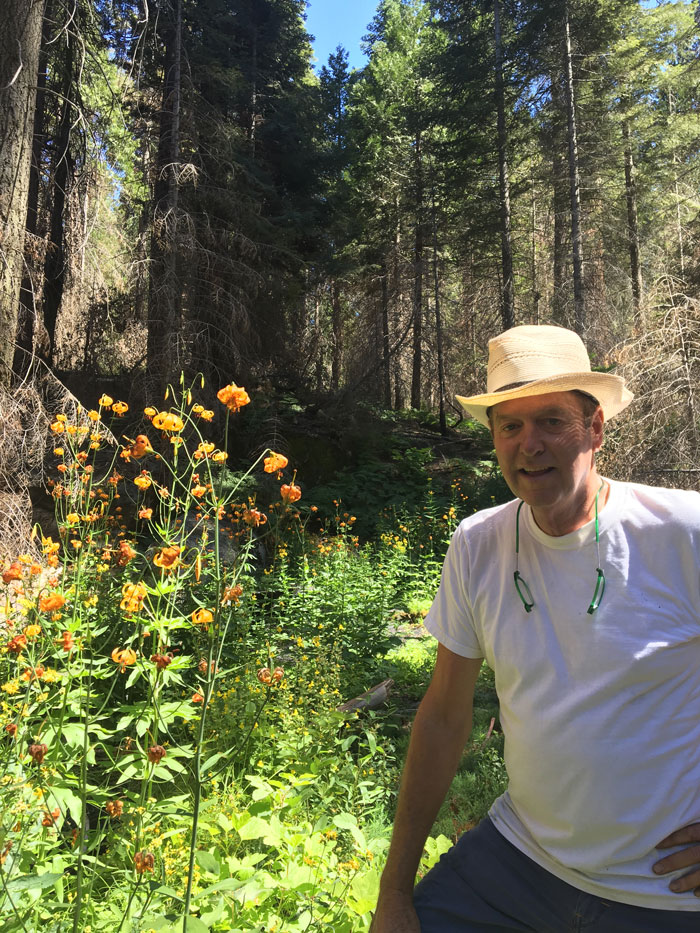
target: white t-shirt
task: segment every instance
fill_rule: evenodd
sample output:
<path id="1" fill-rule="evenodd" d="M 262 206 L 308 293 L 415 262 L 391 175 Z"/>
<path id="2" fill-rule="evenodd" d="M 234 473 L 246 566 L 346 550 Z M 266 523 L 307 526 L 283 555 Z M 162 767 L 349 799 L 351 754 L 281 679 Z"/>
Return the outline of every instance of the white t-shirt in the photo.
<path id="1" fill-rule="evenodd" d="M 651 864 L 674 850 L 656 851 L 655 846 L 669 833 L 700 818 L 700 494 L 611 481 L 608 501 L 599 514 L 600 562 L 607 583 L 602 603 L 594 615 L 587 612 L 595 588 L 597 560 L 593 520 L 569 535 L 551 538 L 539 529 L 526 505 L 521 509 L 519 570 L 531 591 L 536 606 L 527 614 L 514 585 L 516 500 L 466 518 L 456 530 L 444 564 L 441 585 L 424 624 L 439 641 L 458 655 L 485 658 L 496 674 L 509 789 L 494 804 L 489 814 L 498 830 L 530 858 L 580 890 L 638 906 L 700 912 L 700 900 L 691 893 L 675 894 L 667 889 L 673 875 L 655 876 Z"/>

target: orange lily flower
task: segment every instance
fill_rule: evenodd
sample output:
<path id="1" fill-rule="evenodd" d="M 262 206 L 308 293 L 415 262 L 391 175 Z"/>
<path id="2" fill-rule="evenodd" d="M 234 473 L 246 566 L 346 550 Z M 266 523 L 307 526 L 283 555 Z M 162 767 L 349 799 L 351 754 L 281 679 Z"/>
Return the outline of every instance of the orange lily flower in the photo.
<path id="1" fill-rule="evenodd" d="M 284 502 L 289 505 L 299 500 L 302 493 L 300 487 L 294 484 L 285 484 L 281 486 L 280 494 L 283 501 Z"/>
<path id="2" fill-rule="evenodd" d="M 122 674 L 124 673 L 127 666 L 135 664 L 137 659 L 137 655 L 136 651 L 130 648 L 123 648 L 115 647 L 111 654 L 111 659 L 120 666 Z"/>
<path id="3" fill-rule="evenodd" d="M 212 622 L 214 617 L 212 612 L 205 608 L 200 608 L 192 612 L 191 616 L 193 624 L 205 626 Z"/>
<path id="4" fill-rule="evenodd" d="M 174 570 L 180 562 L 180 558 L 181 548 L 177 546 L 169 546 L 161 549 L 153 558 L 153 563 L 157 566 L 165 570 L 170 571 Z"/>
<path id="5" fill-rule="evenodd" d="M 288 464 L 288 458 L 278 453 L 271 452 L 269 456 L 264 459 L 264 472 L 271 473 L 283 470 Z"/>
<path id="6" fill-rule="evenodd" d="M 238 386 L 234 383 L 231 383 L 224 387 L 217 392 L 217 397 L 232 413 L 236 413 L 240 408 L 250 403 L 250 397 L 244 388 Z"/>
<path id="7" fill-rule="evenodd" d="M 66 601 L 65 597 L 58 593 L 51 593 L 51 594 L 41 597 L 39 601 L 39 610 L 46 612 L 52 612 L 62 608 Z"/>

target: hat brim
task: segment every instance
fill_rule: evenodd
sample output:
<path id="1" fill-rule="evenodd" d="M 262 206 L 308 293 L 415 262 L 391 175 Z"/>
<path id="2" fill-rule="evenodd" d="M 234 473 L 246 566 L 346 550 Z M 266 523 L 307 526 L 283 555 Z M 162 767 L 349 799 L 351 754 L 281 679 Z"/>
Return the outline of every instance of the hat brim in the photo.
<path id="1" fill-rule="evenodd" d="M 564 391 L 581 391 L 593 396 L 600 404 L 606 421 L 623 411 L 635 397 L 626 387 L 622 378 L 609 373 L 589 372 L 562 374 L 526 383 L 515 388 L 468 397 L 456 396 L 457 400 L 468 414 L 485 426 L 490 428 L 487 410 L 497 404 L 510 400 Z"/>

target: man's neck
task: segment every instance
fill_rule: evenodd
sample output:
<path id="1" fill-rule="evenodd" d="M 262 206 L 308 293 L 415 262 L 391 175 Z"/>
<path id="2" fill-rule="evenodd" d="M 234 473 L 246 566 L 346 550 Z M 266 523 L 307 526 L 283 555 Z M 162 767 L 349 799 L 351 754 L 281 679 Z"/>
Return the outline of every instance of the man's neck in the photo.
<path id="1" fill-rule="evenodd" d="M 531 507 L 531 513 L 537 525 L 545 534 L 555 537 L 563 536 L 577 530 L 589 522 L 595 517 L 596 507 L 599 514 L 607 502 L 610 490 L 609 484 L 596 473 L 591 476 L 592 481 L 587 484 L 584 495 L 567 510 L 562 512 L 561 508 L 551 508 Z"/>

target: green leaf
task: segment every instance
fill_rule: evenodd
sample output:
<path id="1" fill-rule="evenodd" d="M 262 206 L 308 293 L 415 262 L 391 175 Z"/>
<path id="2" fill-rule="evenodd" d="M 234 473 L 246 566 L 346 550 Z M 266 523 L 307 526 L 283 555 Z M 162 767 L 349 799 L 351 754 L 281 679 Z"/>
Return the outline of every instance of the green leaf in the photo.
<path id="1" fill-rule="evenodd" d="M 232 830 L 233 826 L 232 822 L 222 813 L 217 814 L 217 823 L 225 832 L 229 832 Z"/>
<path id="2" fill-rule="evenodd" d="M 6 888 L 8 892 L 21 891 L 35 889 L 43 890 L 54 885 L 63 878 L 63 874 L 57 873 L 45 873 L 41 875 L 34 874 L 22 876 L 11 880 L 7 883 Z"/>
<path id="3" fill-rule="evenodd" d="M 210 927 L 199 918 L 190 916 L 186 920 L 185 927 L 186 933 L 209 933 Z"/>
<path id="4" fill-rule="evenodd" d="M 159 715 L 163 724 L 169 724 L 175 717 L 179 717 L 185 719 L 190 715 L 191 711 L 189 704 L 181 701 L 171 701 L 162 703 L 159 709 Z"/>
<path id="5" fill-rule="evenodd" d="M 123 770 L 117 782 L 117 784 L 123 783 L 131 779 L 138 773 L 139 769 L 136 764 L 130 764 Z"/>
<path id="6" fill-rule="evenodd" d="M 260 817 L 254 816 L 242 826 L 238 828 L 238 832 L 241 839 L 246 840 L 261 838 L 269 831 L 269 823 Z"/>
<path id="7" fill-rule="evenodd" d="M 50 791 L 50 800 L 55 802 L 59 807 L 63 816 L 65 816 L 69 810 L 71 816 L 76 823 L 80 823 L 82 811 L 82 802 L 79 796 L 70 788 L 63 786 L 53 786 Z"/>
<path id="8" fill-rule="evenodd" d="M 163 894 L 179 902 L 184 903 L 183 899 L 176 890 L 166 885 L 162 885 L 153 881 L 154 887 L 151 889 L 152 893 L 158 893 Z"/>
<path id="9" fill-rule="evenodd" d="M 377 745 L 376 738 L 373 732 L 367 731 L 365 733 L 371 755 L 375 754 L 377 750 Z"/>
<path id="10" fill-rule="evenodd" d="M 183 773 L 187 770 L 178 760 L 172 757 L 168 757 L 164 762 L 164 766 L 172 773 Z"/>
<path id="11" fill-rule="evenodd" d="M 197 864 L 205 871 L 215 875 L 219 877 L 221 867 L 219 862 L 213 854 L 207 851 L 199 850 L 195 854 Z"/>
<path id="12" fill-rule="evenodd" d="M 225 757 L 225 753 L 221 752 L 218 752 L 209 757 L 203 764 L 201 768 L 202 773 L 204 773 L 214 766 L 218 761 Z"/>
<path id="13" fill-rule="evenodd" d="M 379 891 L 379 873 L 374 868 L 364 873 L 356 875 L 351 884 L 346 903 L 358 914 L 362 916 L 374 908 L 376 904 Z"/>
<path id="14" fill-rule="evenodd" d="M 135 715 L 131 714 L 126 714 L 121 716 L 117 724 L 115 731 L 118 733 L 125 731 L 130 724 L 136 717 Z"/>
<path id="15" fill-rule="evenodd" d="M 366 849 L 366 840 L 364 835 L 357 825 L 357 820 L 353 815 L 347 812 L 343 812 L 333 817 L 333 821 L 336 826 L 341 829 L 345 829 L 350 831 L 357 845 L 362 849 Z"/>
<path id="16" fill-rule="evenodd" d="M 143 918 L 143 922 L 148 924 L 148 928 L 157 931 L 163 931 L 163 933 L 168 933 L 173 930 L 170 920 L 164 917 L 153 917 L 152 915 L 148 915 Z"/>
<path id="17" fill-rule="evenodd" d="M 147 733 L 149 728 L 149 722 L 144 718 L 137 721 L 136 726 L 136 732 L 139 738 L 143 738 L 143 736 Z"/>
<path id="18" fill-rule="evenodd" d="M 245 884 L 245 881 L 232 878 L 225 878 L 202 890 L 195 897 L 195 899 L 200 899 L 217 892 L 224 891 L 233 891 Z"/>
<path id="19" fill-rule="evenodd" d="M 125 689 L 129 688 L 140 678 L 142 673 L 140 667 L 134 667 L 131 671 L 129 676 L 125 685 Z"/>
<path id="20" fill-rule="evenodd" d="M 83 744 L 85 726 L 77 723 L 65 723 L 62 729 L 62 737 L 68 746 L 79 747 Z"/>

